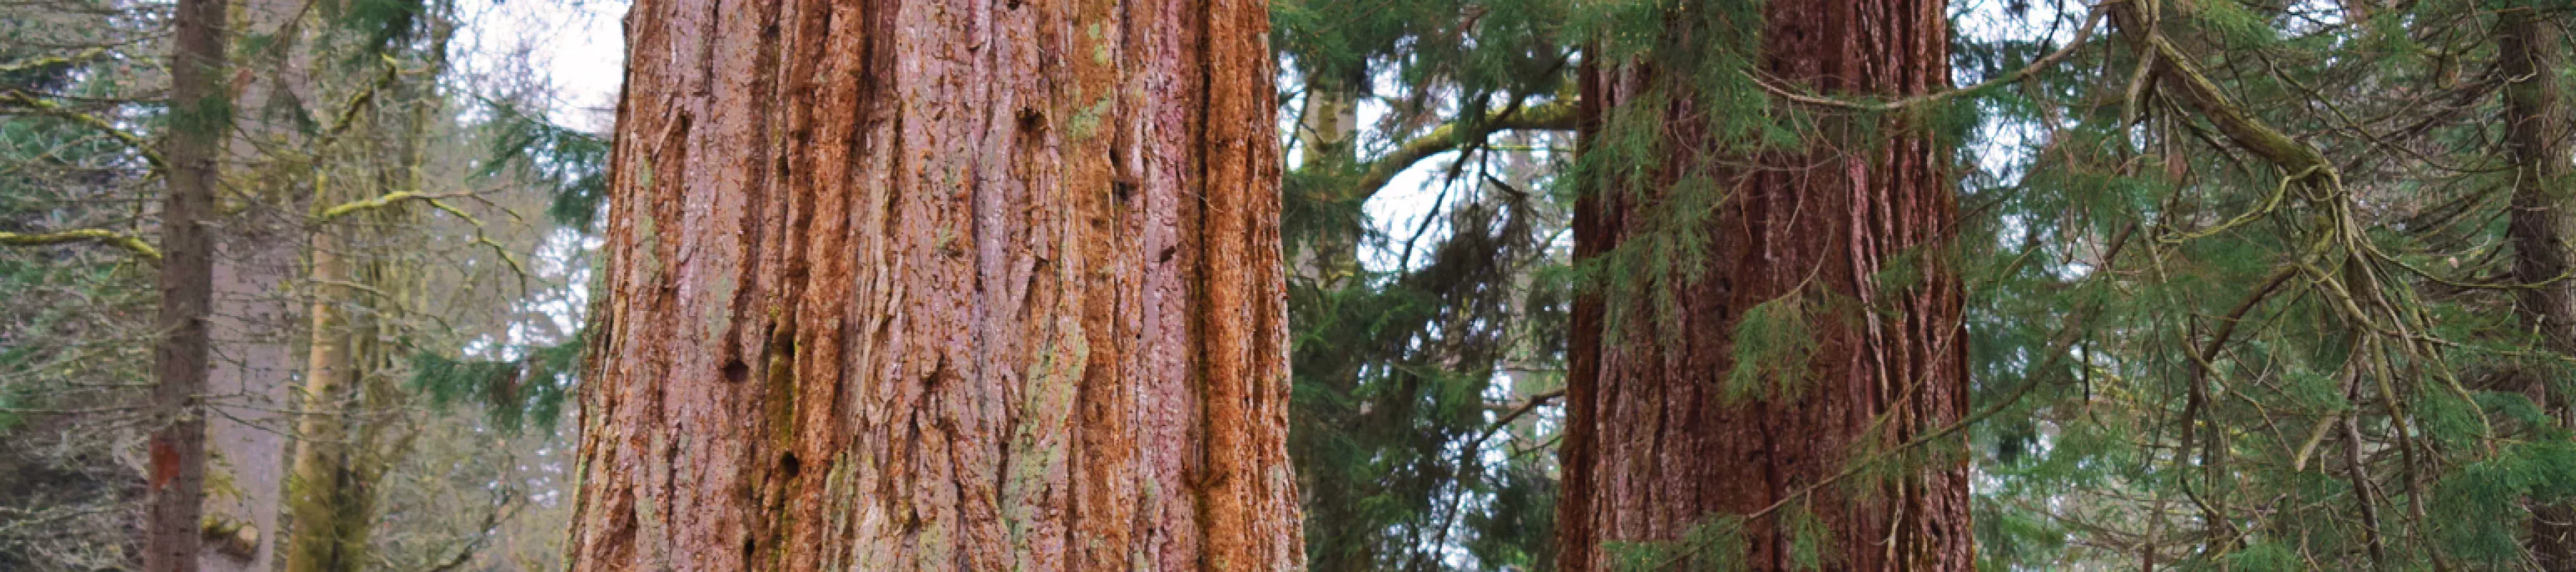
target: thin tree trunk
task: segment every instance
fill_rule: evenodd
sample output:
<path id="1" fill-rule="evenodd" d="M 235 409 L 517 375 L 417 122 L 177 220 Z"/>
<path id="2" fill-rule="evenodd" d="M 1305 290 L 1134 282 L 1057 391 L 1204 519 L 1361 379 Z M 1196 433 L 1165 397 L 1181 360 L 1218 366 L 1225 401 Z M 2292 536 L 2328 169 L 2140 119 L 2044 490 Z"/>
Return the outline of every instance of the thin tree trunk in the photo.
<path id="1" fill-rule="evenodd" d="M 317 172 L 351 172 L 345 183 L 318 175 L 314 178 L 314 220 L 310 235 L 311 343 L 286 508 L 291 522 L 284 560 L 286 572 L 332 572 L 368 569 L 378 484 L 388 467 L 406 453 L 408 437 L 387 438 L 401 431 L 403 393 L 385 374 L 389 348 L 381 341 L 399 334 L 387 316 L 397 315 L 415 289 L 399 246 L 418 225 L 408 204 L 396 203 L 332 216 L 333 206 L 360 202 L 401 192 L 421 192 L 422 142 L 439 108 L 420 84 L 396 83 L 380 86 L 374 101 L 389 101 L 404 107 L 354 110 L 366 116 L 351 127 L 352 144 L 333 150 Z"/>
<path id="2" fill-rule="evenodd" d="M 1957 208 L 1947 171 L 1949 155 L 1922 126 L 1882 117 L 1826 117 L 1806 137 L 1806 151 L 1733 156 L 1705 130 L 1707 110 L 1681 96 L 1658 109 L 1666 155 L 1640 191 L 1593 189 L 1577 201 L 1576 257 L 1595 261 L 1648 232 L 1696 232 L 1707 246 L 1700 279 L 1634 283 L 1672 292 L 1609 297 L 1595 290 L 1579 296 L 1573 318 L 1558 564 L 1569 571 L 1611 567 L 1605 544 L 1658 542 L 1671 549 L 1648 567 L 1742 559 L 1745 570 L 1795 570 L 1800 538 L 1785 521 L 1792 514 L 1813 515 L 1824 570 L 1972 570 L 1966 463 L 1956 440 L 1898 449 L 1961 421 L 1968 400 L 1963 297 L 1945 247 L 1953 238 Z M 1809 91 L 1884 97 L 1947 89 L 1945 7 L 1940 0 L 1775 0 L 1765 5 L 1765 52 L 1758 71 Z M 1765 370 L 1793 388 L 1730 397 L 1722 382 L 1735 367 L 1738 327 L 1766 301 L 1797 308 L 1794 329 L 1816 342 L 1801 364 Z M 1581 134 L 1595 140 L 1611 111 L 1633 103 L 1661 71 L 1643 63 L 1584 62 Z M 1707 164 L 1756 165 L 1716 168 L 1724 198 L 1701 230 L 1653 228 L 1663 199 L 1685 171 Z M 1747 515 L 1739 543 L 1682 540 L 1698 526 Z M 1877 137 L 1866 136 L 1865 121 L 1883 121 Z M 1845 472 L 1863 461 L 1881 471 Z"/>
<path id="3" fill-rule="evenodd" d="M 1356 165 L 1357 107 L 1349 82 L 1316 78 L 1309 81 L 1300 124 L 1300 137 L 1305 143 L 1298 169 L 1303 172 L 1337 174 Z M 1324 227 L 1290 263 L 1294 277 L 1325 291 L 1335 290 L 1358 269 L 1358 244 L 1366 229 L 1361 228 L 1359 216 L 1341 217 L 1341 207 L 1355 200 L 1358 189 L 1327 188 L 1315 190 L 1331 193 L 1310 198 L 1336 214 L 1325 218 Z"/>
<path id="4" fill-rule="evenodd" d="M 350 417 L 360 412 L 358 385 L 366 379 L 356 347 L 363 329 L 342 306 L 352 303 L 350 245 L 329 225 L 312 233 L 310 278 L 316 292 L 309 309 L 312 333 L 302 401 L 299 411 L 292 471 L 288 481 L 287 516 L 294 525 L 286 542 L 285 568 L 289 572 L 326 572 L 363 570 L 371 495 L 356 466 L 362 445 L 351 430 Z"/>
<path id="5" fill-rule="evenodd" d="M 205 423 L 199 407 L 206 386 L 209 361 L 208 313 L 211 294 L 212 245 L 203 222 L 210 216 L 218 178 L 216 160 L 229 115 L 222 84 L 227 49 L 223 26 L 228 13 L 227 0 L 179 0 L 175 14 L 176 27 L 171 64 L 171 128 L 163 146 L 168 184 L 161 213 L 163 261 L 159 282 L 161 302 L 157 324 L 162 336 L 155 348 L 157 382 L 149 399 L 155 429 L 149 440 L 148 506 L 144 526 L 144 567 L 147 572 L 193 571 L 197 569 L 206 458 Z"/>
<path id="6" fill-rule="evenodd" d="M 646 0 L 629 14 L 630 70 L 618 124 L 605 291 L 584 395 L 581 485 L 570 549 L 575 570 L 1063 569 L 1282 570 L 1301 566 L 1296 497 L 1284 445 L 1288 396 L 1276 188 L 1279 166 L 1266 6 L 1253 0 L 1024 2 Z"/>
<path id="7" fill-rule="evenodd" d="M 2509 80 L 2505 88 L 2507 142 L 2516 165 L 2507 236 L 2515 254 L 2513 272 L 2517 282 L 2536 286 L 2516 289 L 2518 313 L 2540 337 L 2545 348 L 2560 356 L 2576 356 L 2576 284 L 2565 275 L 2576 268 L 2576 213 L 2576 180 L 2571 180 L 2569 114 L 2562 101 L 2557 79 L 2564 63 L 2562 40 L 2555 25 L 2530 8 L 2500 10 L 2498 20 L 2501 66 Z M 2531 527 L 2533 555 L 2544 571 L 2576 570 L 2576 506 L 2560 504 L 2535 507 Z M 2568 397 L 2546 387 L 2558 374 L 2533 375 L 2530 390 L 2563 423 L 2569 418 Z"/>
<path id="8" fill-rule="evenodd" d="M 1289 262 L 1290 283 L 1298 288 L 1311 288 L 1318 297 L 1325 297 L 1345 287 L 1356 270 L 1360 238 L 1366 231 L 1359 217 L 1343 217 L 1341 208 L 1353 190 L 1314 183 L 1303 190 L 1324 216 L 1317 217 L 1318 229 L 1296 249 Z M 1347 83 L 1320 77 L 1310 77 L 1297 133 L 1303 145 L 1296 174 L 1313 174 L 1323 181 L 1353 167 L 1356 160 L 1357 108 Z M 1303 518 L 1320 523 L 1346 521 L 1366 493 L 1340 468 L 1312 469 L 1311 443 L 1335 443 L 1343 417 L 1326 414 L 1298 418 L 1290 449 L 1309 464 L 1299 473 Z M 1328 572 L 1374 569 L 1381 559 L 1375 543 L 1346 540 L 1353 537 L 1364 538 L 1376 533 L 1363 527 L 1318 526 L 1304 529 L 1316 551 L 1307 552 L 1309 570 Z M 1306 380 L 1327 384 L 1327 390 L 1346 395 L 1355 391 L 1363 361 L 1347 354 L 1348 348 L 1311 345 L 1291 357 Z M 1306 427 L 1331 427 L 1311 431 Z"/>

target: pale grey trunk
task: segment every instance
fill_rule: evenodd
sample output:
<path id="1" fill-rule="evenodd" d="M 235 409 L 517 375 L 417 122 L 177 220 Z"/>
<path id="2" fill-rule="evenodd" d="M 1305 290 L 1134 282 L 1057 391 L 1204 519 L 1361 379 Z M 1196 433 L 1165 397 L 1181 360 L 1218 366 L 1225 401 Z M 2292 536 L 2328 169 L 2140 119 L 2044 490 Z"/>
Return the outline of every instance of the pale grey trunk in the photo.
<path id="1" fill-rule="evenodd" d="M 300 179 L 275 176 L 263 150 L 297 135 L 284 107 L 299 104 L 310 92 L 307 55 L 296 49 L 298 26 L 293 25 L 306 4 L 301 0 L 247 0 L 236 20 L 242 31 L 270 35 L 276 43 L 239 63 L 253 80 L 234 86 L 237 121 L 227 149 L 227 169 L 252 192 L 237 196 L 220 228 L 213 229 L 218 248 L 213 270 L 213 309 L 210 323 L 214 357 L 209 382 L 209 493 L 205 503 L 209 549 L 201 553 L 201 569 L 214 572 L 263 572 L 272 570 L 291 421 L 278 413 L 293 409 L 290 392 L 296 368 L 301 365 L 291 352 L 300 322 L 293 283 L 300 265 L 302 193 L 281 183 Z"/>

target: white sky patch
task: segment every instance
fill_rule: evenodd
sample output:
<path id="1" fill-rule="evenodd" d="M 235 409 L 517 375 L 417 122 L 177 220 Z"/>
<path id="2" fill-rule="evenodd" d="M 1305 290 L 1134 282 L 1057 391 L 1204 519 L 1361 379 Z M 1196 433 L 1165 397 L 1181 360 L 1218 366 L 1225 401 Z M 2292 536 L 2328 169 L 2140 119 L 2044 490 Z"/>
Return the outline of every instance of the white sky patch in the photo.
<path id="1" fill-rule="evenodd" d="M 621 22 L 629 6 L 629 0 L 464 0 L 465 17 L 474 23 L 464 28 L 465 65 L 473 74 L 499 73 L 517 63 L 545 75 L 555 99 L 548 108 L 557 123 L 599 133 L 609 133 L 616 101 L 622 85 L 625 48 Z"/>

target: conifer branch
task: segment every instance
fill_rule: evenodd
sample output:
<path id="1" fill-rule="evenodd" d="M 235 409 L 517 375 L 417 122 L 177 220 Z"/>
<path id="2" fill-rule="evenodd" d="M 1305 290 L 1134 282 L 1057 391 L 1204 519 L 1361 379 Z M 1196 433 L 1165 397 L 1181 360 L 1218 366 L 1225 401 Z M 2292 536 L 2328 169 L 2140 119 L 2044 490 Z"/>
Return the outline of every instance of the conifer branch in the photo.
<path id="1" fill-rule="evenodd" d="M 1775 96 L 1801 104 L 1863 112 L 1891 112 L 1941 102 L 2020 81 L 2056 65 L 2085 45 L 2104 14 L 2102 4 L 2097 4 L 2088 10 L 2081 26 L 2076 29 L 2074 35 L 2065 45 L 2018 69 L 1974 85 L 1903 98 L 1887 102 L 1861 102 L 1801 93 L 1765 77 L 1758 70 L 1747 68 L 1741 72 L 1756 85 Z M 2105 4 L 2123 0 L 2105 0 Z"/>
<path id="2" fill-rule="evenodd" d="M 124 144 L 140 155 L 157 171 L 165 167 L 165 161 L 146 139 L 97 116 L 64 108 L 56 103 L 35 97 L 23 91 L 12 89 L 0 93 L 0 110 L 13 107 L 39 114 L 68 120 L 106 135 Z"/>
<path id="3" fill-rule="evenodd" d="M 1560 100 L 1534 107 L 1496 113 L 1475 122 L 1462 120 L 1440 126 L 1421 136 L 1402 143 L 1382 157 L 1371 162 L 1357 184 L 1352 186 L 1351 200 L 1365 200 L 1390 183 L 1392 179 L 1415 164 L 1434 155 L 1456 149 L 1462 140 L 1480 140 L 1496 132 L 1512 130 L 1537 130 L 1570 131 L 1575 128 L 1575 106 L 1572 101 Z M 1461 130 L 1467 130 L 1472 135 L 1461 137 Z"/>
<path id="4" fill-rule="evenodd" d="M 2340 182 L 2340 174 L 2320 152 L 2254 117 L 2219 88 L 2200 67 L 2194 54 L 2185 51 L 2159 32 L 2133 2 L 2120 2 L 2115 9 L 2120 31 L 2132 41 L 2149 50 L 2155 58 L 2153 72 L 2165 87 L 2179 94 L 2179 99 L 2209 120 L 2229 141 L 2294 173 L 2315 170 L 2332 181 Z"/>
<path id="5" fill-rule="evenodd" d="M 38 57 L 0 65 L 0 74 L 6 74 L 17 73 L 51 66 L 76 64 L 105 54 L 105 48 L 90 48 L 70 55 Z"/>
<path id="6" fill-rule="evenodd" d="M 101 229 L 79 229 L 43 234 L 26 234 L 0 231 L 0 245 L 13 246 L 37 246 L 89 241 L 105 243 L 125 249 L 145 259 L 156 262 L 162 258 L 161 252 L 147 242 L 132 236 Z"/>

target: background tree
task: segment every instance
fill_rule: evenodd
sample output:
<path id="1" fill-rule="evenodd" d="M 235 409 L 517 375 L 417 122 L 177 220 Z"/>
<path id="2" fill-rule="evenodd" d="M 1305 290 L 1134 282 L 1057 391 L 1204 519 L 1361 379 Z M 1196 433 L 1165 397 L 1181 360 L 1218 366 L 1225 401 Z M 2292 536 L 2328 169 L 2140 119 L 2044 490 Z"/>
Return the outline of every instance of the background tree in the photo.
<path id="1" fill-rule="evenodd" d="M 1546 190 L 1574 123 L 1569 85 L 1573 54 L 1558 31 L 1573 7 L 1563 2 L 1403 1 L 1373 3 L 1274 1 L 1274 42 L 1282 51 L 1283 114 L 1297 118 L 1285 135 L 1293 166 L 1283 184 L 1295 390 L 1290 447 L 1298 468 L 1310 568 L 1319 570 L 1430 570 L 1544 566 L 1554 463 L 1538 420 L 1552 415 L 1562 323 L 1565 205 Z"/>
<path id="2" fill-rule="evenodd" d="M 0 174 L 0 287 L 11 293 L 0 320 L 0 424 L 10 435 L 0 442 L 0 507 L 0 567 L 35 570 L 139 568 L 146 458 L 138 454 L 145 435 L 162 426 L 150 422 L 147 391 L 155 386 L 153 349 L 161 338 L 156 328 L 158 236 L 147 203 L 162 184 L 161 149 L 150 137 L 166 123 L 165 107 L 134 104 L 163 98 L 171 45 L 153 40 L 169 30 L 137 18 L 153 7 L 122 3 L 71 3 L 60 8 L 0 20 L 0 135 L 8 168 Z"/>
<path id="3" fill-rule="evenodd" d="M 580 139 L 561 133 L 541 142 L 522 135 L 531 121 L 477 95 L 516 93 L 430 64 L 448 57 L 444 39 L 468 19 L 451 5 L 297 4 L 289 17 L 248 6 L 229 30 L 247 45 L 225 87 L 235 92 L 234 121 L 218 129 L 220 192 L 204 222 L 216 283 L 209 318 L 214 379 L 189 410 L 212 422 L 204 520 L 190 519 L 189 533 L 206 541 L 193 557 L 208 570 L 268 569 L 266 549 L 281 533 L 332 530 L 323 526 L 283 526 L 260 515 L 277 513 L 293 421 L 329 418 L 378 436 L 330 443 L 355 450 L 354 462 L 321 464 L 332 472 L 358 470 L 406 485 L 349 496 L 371 510 L 338 519 L 380 534 L 346 550 L 345 568 L 388 564 L 453 568 L 507 555 L 539 568 L 558 544 L 493 541 L 494 532 L 560 513 L 563 463 L 543 463 L 568 377 L 531 374 L 481 411 L 443 411 L 409 395 L 472 389 L 414 380 L 416 354 L 517 357 L 571 334 L 543 327 L 562 317 L 535 308 L 588 268 L 570 247 L 539 255 L 540 243 L 579 244 L 578 233 L 553 233 L 543 224 L 488 225 L 489 220 L 524 221 L 564 189 L 545 179 L 583 169 L 579 155 L 525 149 Z M 160 158 L 144 143 L 170 136 L 157 55 L 124 56 L 119 51 L 159 48 L 165 5 L 47 5 L 13 6 L 6 46 L 27 66 L 5 84 L 10 141 L 4 231 L 9 279 L 40 295 L 12 297 L 0 306 L 9 315 L 0 428 L 14 445 L 1 460 L 23 475 L 0 511 L 0 567 L 15 569 L 117 569 L 138 567 L 137 500 L 152 460 L 136 429 L 148 426 L 139 359 L 155 337 L 142 287 L 161 251 L 146 240 L 159 212 L 140 207 L 159 193 Z M 284 354 L 296 338 L 336 336 L 373 347 L 362 381 L 383 396 L 364 408 L 309 408 L 266 393 L 290 386 L 295 372 L 253 354 Z M 316 307 L 314 292 L 334 287 L 366 292 L 317 306 L 355 313 L 372 325 L 364 335 L 337 327 L 330 336 L 295 336 L 280 323 Z M 326 252 L 370 271 L 345 280 L 305 281 L 303 236 L 320 231 L 342 241 Z M 432 459 L 407 454 L 423 432 L 447 436 Z M 546 174 L 520 170 L 530 153 L 548 155 Z M 316 190 L 339 190 L 344 201 L 317 204 Z M 359 70 L 337 76 L 306 73 L 317 66 Z M 312 222 L 358 218 L 369 222 L 316 228 Z M 377 217 L 418 207 L 427 216 Z M 531 273 L 519 264 L 533 255 L 544 264 Z"/>
<path id="4" fill-rule="evenodd" d="M 210 354 L 208 324 L 212 285 L 213 244 L 205 228 L 215 203 L 222 133 L 230 123 L 229 95 L 220 82 L 228 70 L 226 26 L 230 3 L 224 0 L 182 0 L 177 4 L 170 70 L 170 135 L 164 140 L 160 154 L 169 183 L 162 202 L 160 301 L 158 325 L 162 337 L 155 347 L 156 382 L 149 401 L 154 432 L 150 438 L 143 567 L 148 572 L 175 572 L 197 570 L 204 488 L 206 444 L 201 395 L 206 389 Z"/>

